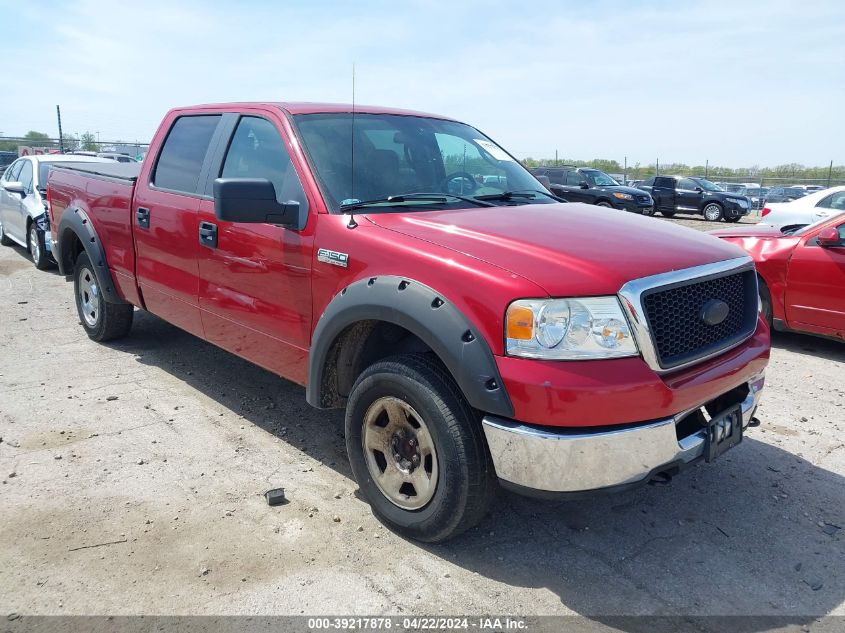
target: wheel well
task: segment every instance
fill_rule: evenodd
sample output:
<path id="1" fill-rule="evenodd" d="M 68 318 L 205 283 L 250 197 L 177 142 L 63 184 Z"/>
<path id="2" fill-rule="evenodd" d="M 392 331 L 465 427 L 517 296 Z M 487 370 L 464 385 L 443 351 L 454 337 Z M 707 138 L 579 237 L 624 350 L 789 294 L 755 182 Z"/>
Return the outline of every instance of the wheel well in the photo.
<path id="1" fill-rule="evenodd" d="M 64 270 L 66 274 L 70 274 L 73 270 L 77 257 L 84 249 L 82 242 L 76 233 L 70 229 L 66 229 L 61 240 L 61 249 L 60 251 Z"/>
<path id="2" fill-rule="evenodd" d="M 327 408 L 343 406 L 357 377 L 369 366 L 383 358 L 404 353 L 426 353 L 436 356 L 429 346 L 420 338 L 405 328 L 388 322 L 377 320 L 364 320 L 351 324 L 339 333 L 330 346 L 321 374 L 321 404 Z"/>

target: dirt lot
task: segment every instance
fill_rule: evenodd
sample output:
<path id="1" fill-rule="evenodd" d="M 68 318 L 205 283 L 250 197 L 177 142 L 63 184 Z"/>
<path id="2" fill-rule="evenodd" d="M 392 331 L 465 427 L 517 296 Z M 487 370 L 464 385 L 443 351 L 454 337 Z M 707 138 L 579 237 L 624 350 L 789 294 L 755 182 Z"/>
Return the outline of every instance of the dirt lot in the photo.
<path id="1" fill-rule="evenodd" d="M 49 614 L 375 614 L 442 613 L 585 614 L 597 619 L 616 614 L 761 614 L 798 616 L 845 614 L 845 528 L 845 463 L 845 345 L 802 336 L 776 335 L 759 428 L 749 430 L 745 442 L 714 465 L 695 467 L 668 485 L 576 502 L 538 502 L 503 493 L 482 525 L 446 545 L 425 546 L 403 540 L 382 527 L 359 498 L 345 457 L 341 413 L 315 411 L 306 405 L 303 390 L 144 313 L 138 313 L 132 335 L 119 343 L 101 346 L 88 340 L 77 321 L 71 287 L 55 272 L 37 272 L 20 248 L 1 248 L 0 267 L 0 613 Z M 291 503 L 270 509 L 261 493 L 281 485 Z M 702 221 L 684 220 L 695 228 L 713 228 Z"/>

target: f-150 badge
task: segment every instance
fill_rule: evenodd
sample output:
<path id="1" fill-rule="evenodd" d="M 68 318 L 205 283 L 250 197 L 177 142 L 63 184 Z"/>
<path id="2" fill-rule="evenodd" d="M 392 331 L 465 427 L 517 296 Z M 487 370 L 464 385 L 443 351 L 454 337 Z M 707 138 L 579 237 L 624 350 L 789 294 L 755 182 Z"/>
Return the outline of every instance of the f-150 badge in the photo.
<path id="1" fill-rule="evenodd" d="M 321 248 L 318 251 L 317 257 L 318 261 L 329 264 L 342 267 L 348 267 L 348 254 Z"/>

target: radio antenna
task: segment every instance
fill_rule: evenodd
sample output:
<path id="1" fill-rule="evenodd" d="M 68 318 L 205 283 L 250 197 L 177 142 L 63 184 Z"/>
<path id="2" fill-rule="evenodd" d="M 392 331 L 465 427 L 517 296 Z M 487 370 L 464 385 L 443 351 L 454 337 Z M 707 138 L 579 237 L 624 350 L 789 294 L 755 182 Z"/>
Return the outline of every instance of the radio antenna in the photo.
<path id="1" fill-rule="evenodd" d="M 351 126 L 351 198 L 355 200 L 354 188 L 355 178 L 354 164 L 355 164 L 354 148 L 355 138 L 355 64 L 353 61 L 352 68 L 352 103 Z M 354 210 L 350 210 L 350 218 L 346 228 L 352 229 L 356 228 L 358 225 L 354 217 Z"/>

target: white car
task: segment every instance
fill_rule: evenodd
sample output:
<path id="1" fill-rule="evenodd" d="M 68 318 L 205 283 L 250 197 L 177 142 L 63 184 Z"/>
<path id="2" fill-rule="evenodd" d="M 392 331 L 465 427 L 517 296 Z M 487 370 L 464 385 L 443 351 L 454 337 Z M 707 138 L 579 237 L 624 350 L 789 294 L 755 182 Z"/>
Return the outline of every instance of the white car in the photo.
<path id="1" fill-rule="evenodd" d="M 50 230 L 47 209 L 46 187 L 50 166 L 62 162 L 112 162 L 107 159 L 80 155 L 33 155 L 19 158 L 5 169 L 0 180 L 0 245 L 10 245 L 15 242 L 28 250 L 37 268 L 44 269 L 50 266 L 52 262 L 49 240 L 44 239 Z"/>
<path id="2" fill-rule="evenodd" d="M 760 224 L 770 225 L 779 227 L 796 224 L 807 225 L 843 212 L 845 208 L 845 186 L 838 186 L 811 193 L 805 196 L 789 202 L 777 203 L 766 203 L 761 214 L 762 219 Z"/>

